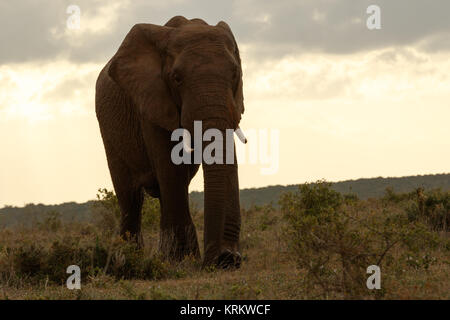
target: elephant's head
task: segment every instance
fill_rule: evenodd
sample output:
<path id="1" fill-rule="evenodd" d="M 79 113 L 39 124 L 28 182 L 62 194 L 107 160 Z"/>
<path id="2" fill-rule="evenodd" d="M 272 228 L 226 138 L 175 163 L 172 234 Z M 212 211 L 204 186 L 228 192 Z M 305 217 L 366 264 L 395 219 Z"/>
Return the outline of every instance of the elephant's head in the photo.
<path id="1" fill-rule="evenodd" d="M 211 26 L 198 19 L 189 20 L 179 16 L 173 18 L 163 26 L 148 24 L 137 24 L 132 28 L 109 64 L 108 72 L 111 78 L 130 96 L 142 118 L 169 131 L 182 127 L 193 133 L 194 121 L 202 120 L 203 130 L 214 128 L 224 131 L 226 129 L 237 129 L 244 109 L 241 60 L 235 39 L 228 25 L 224 22 L 220 22 L 215 26 Z M 239 191 L 236 160 L 234 164 L 212 165 L 203 164 L 205 187 L 205 263 L 211 263 L 223 250 L 238 251 L 240 221 L 239 210 Z"/>
<path id="2" fill-rule="evenodd" d="M 111 61 L 108 70 L 109 74 L 132 98 L 140 113 L 153 123 L 172 132 L 181 126 L 191 131 L 194 120 L 214 121 L 218 129 L 231 128 L 236 129 L 244 111 L 242 73 L 239 51 L 233 35 L 228 25 L 221 21 L 215 26 L 210 26 L 198 19 L 189 20 L 179 16 L 173 18 L 163 26 L 148 24 L 138 24 L 133 27 L 124 40 L 118 51 Z"/>

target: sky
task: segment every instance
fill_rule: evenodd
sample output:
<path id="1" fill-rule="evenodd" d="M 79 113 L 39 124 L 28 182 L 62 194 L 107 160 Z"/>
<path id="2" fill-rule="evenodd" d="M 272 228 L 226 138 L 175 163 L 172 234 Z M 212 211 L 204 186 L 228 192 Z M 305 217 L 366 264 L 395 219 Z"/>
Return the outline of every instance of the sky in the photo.
<path id="1" fill-rule="evenodd" d="M 0 206 L 33 203 L 53 204 L 70 201 L 82 202 L 94 198 L 99 188 L 113 188 L 95 113 L 95 81 L 101 69 L 114 54 L 126 34 L 135 23 L 165 24 L 172 16 L 182 15 L 190 19 L 201 18 L 213 26 L 222 20 L 230 25 L 239 46 L 243 65 L 245 108 L 241 126 L 249 141 L 245 146 L 238 143 L 240 188 L 309 182 L 321 179 L 336 181 L 365 177 L 417 175 L 450 172 L 450 18 L 450 1 L 388 0 L 292 0 L 280 1 L 242 0 L 235 1 L 141 0 L 79 1 L 20 0 L 0 2 Z M 368 5 L 379 5 L 381 29 L 369 30 L 365 22 L 372 15 L 366 12 Z M 68 29 L 67 22 L 74 14 L 66 11 L 71 4 L 80 8 L 80 29 Z M 200 171 L 191 183 L 190 190 L 203 190 L 202 175 Z"/>

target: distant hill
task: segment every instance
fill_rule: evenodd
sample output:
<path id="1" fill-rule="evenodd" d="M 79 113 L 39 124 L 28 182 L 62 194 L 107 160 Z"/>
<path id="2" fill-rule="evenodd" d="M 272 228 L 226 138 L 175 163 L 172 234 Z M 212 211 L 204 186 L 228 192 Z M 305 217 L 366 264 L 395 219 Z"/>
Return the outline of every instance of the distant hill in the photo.
<path id="1" fill-rule="evenodd" d="M 61 221 L 66 222 L 79 221 L 77 222 L 90 221 L 92 218 L 92 214 L 91 207 L 95 201 L 89 201 L 84 203 L 69 202 L 56 205 L 33 204 L 29 204 L 24 207 L 17 207 L 7 206 L 1 209 L 0 210 L 0 228 L 3 226 L 8 226 L 17 225 L 30 226 L 35 223 L 43 221 L 49 212 L 58 212 L 61 216 Z"/>
<path id="2" fill-rule="evenodd" d="M 369 178 L 344 181 L 333 183 L 333 189 L 342 193 L 352 193 L 357 195 L 360 199 L 375 198 L 383 195 L 387 187 L 392 187 L 397 193 L 409 192 L 419 187 L 430 189 L 440 188 L 443 190 L 450 190 L 450 174 L 436 174 L 434 175 L 423 175 L 394 178 Z M 77 221 L 88 221 L 92 219 L 91 205 L 96 201 L 90 201 L 83 203 L 78 203 L 72 202 L 56 205 L 30 204 L 23 207 L 14 207 L 8 206 L 0 209 L 0 227 L 20 224 L 29 226 L 33 223 L 44 220 L 48 212 L 56 211 L 60 213 L 61 217 L 64 222 Z M 247 208 L 253 205 L 263 205 L 272 202 L 276 207 L 280 195 L 285 192 L 295 191 L 299 185 L 290 185 L 286 186 L 276 185 L 260 188 L 253 188 L 240 190 L 241 207 Z M 203 192 L 191 192 L 190 197 L 199 209 L 203 209 Z"/>
<path id="3" fill-rule="evenodd" d="M 341 193 L 352 193 L 357 195 L 361 199 L 375 198 L 383 196 L 384 192 L 387 187 L 392 187 L 396 193 L 402 193 L 409 192 L 421 186 L 425 189 L 431 189 L 440 188 L 443 190 L 450 190 L 450 174 L 436 174 L 434 175 L 423 175 L 389 178 L 384 178 L 380 177 L 374 178 L 365 178 L 354 180 L 349 180 L 333 183 L 332 188 Z M 241 207 L 248 207 L 252 205 L 263 205 L 272 202 L 274 206 L 278 205 L 278 200 L 281 194 L 285 192 L 291 192 L 297 190 L 298 185 L 290 185 L 286 186 L 278 185 L 259 188 L 252 188 L 240 190 Z M 191 192 L 190 197 L 198 206 L 201 210 L 203 207 L 203 192 Z"/>

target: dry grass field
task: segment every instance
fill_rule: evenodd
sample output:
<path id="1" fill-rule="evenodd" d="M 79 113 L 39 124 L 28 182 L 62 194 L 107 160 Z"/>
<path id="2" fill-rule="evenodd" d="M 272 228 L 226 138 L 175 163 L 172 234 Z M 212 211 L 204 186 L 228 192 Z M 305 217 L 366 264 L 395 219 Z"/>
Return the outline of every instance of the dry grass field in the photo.
<path id="1" fill-rule="evenodd" d="M 313 185 L 302 185 L 297 192 L 281 196 L 279 210 L 269 205 L 242 210 L 242 224 L 241 243 L 244 260 L 241 269 L 235 270 L 200 269 L 200 262 L 188 257 L 182 262 L 171 262 L 161 258 L 157 253 L 158 229 L 158 205 L 155 199 L 146 199 L 143 216 L 145 248 L 139 251 L 116 236 L 119 215 L 115 195 L 105 190 L 99 191 L 95 222 L 86 224 L 74 223 L 63 224 L 56 213 L 49 214 L 47 220 L 29 227 L 17 227 L 0 230 L 0 299 L 450 299 L 450 277 L 449 192 L 419 190 L 409 194 L 396 194 L 388 190 L 382 199 L 357 200 L 353 195 L 342 195 L 330 189 L 328 183 L 320 182 Z M 82 271 L 81 290 L 66 289 L 66 267 L 73 264 L 79 265 Z M 370 290 L 366 288 L 367 266 L 378 263 L 381 268 L 381 290 Z M 203 213 L 193 207 L 192 211 L 201 245 L 203 230 Z"/>

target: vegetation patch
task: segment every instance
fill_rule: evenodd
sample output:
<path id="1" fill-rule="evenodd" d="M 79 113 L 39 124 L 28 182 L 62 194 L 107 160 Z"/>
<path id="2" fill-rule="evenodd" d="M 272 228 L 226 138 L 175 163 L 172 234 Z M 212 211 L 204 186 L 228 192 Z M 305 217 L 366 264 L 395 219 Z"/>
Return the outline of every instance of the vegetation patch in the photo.
<path id="1" fill-rule="evenodd" d="M 28 224 L 16 224 L 0 230 L 0 298 L 7 299 L 449 299 L 450 285 L 448 278 L 450 271 L 449 192 L 436 189 L 418 189 L 399 194 L 388 188 L 380 198 L 361 199 L 353 193 L 340 193 L 330 184 L 324 181 L 301 185 L 280 197 L 279 204 L 253 205 L 242 209 L 241 247 L 243 262 L 239 270 L 228 271 L 212 268 L 201 269 L 201 261 L 189 256 L 180 262 L 164 260 L 158 253 L 159 227 L 159 201 L 150 197 L 145 197 L 142 214 L 144 248 L 138 248 L 132 243 L 123 241 L 118 235 L 120 212 L 117 199 L 113 192 L 105 189 L 99 190 L 96 201 L 90 203 L 91 219 L 81 222 L 76 219 L 68 221 L 58 210 L 53 210 Z M 65 284 L 69 275 L 66 271 L 69 265 L 78 265 L 81 270 L 81 290 L 68 290 Z M 366 283 L 369 275 L 366 268 L 375 264 L 381 269 L 381 289 L 368 290 Z M 202 250 L 203 212 L 192 204 L 191 211 Z"/>
<path id="2" fill-rule="evenodd" d="M 345 298 L 356 298 L 381 297 L 390 290 L 395 290 L 391 286 L 397 285 L 403 274 L 411 273 L 417 270 L 426 272 L 445 248 L 449 241 L 434 232 L 436 224 L 427 225 L 422 219 L 411 219 L 401 206 L 392 206 L 384 203 L 381 209 L 374 211 L 367 203 L 355 201 L 353 197 L 347 197 L 331 189 L 331 184 L 322 181 L 312 184 L 300 185 L 297 192 L 284 194 L 280 200 L 281 211 L 288 223 L 285 236 L 299 267 L 305 271 L 304 285 L 312 290 L 318 289 L 318 297 L 327 298 L 335 293 Z M 365 280 L 368 276 L 365 270 L 372 265 L 380 267 L 384 276 L 392 276 L 391 281 L 384 281 L 383 290 L 368 290 Z M 397 204 L 411 199 L 409 195 L 395 195 L 389 190 L 386 199 Z M 419 197 L 417 202 L 419 208 L 422 202 L 436 203 L 430 195 L 425 200 Z M 439 204 L 446 197 L 439 193 Z"/>

